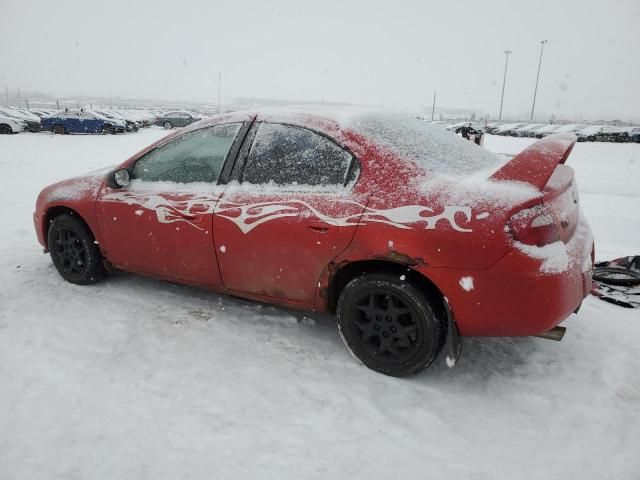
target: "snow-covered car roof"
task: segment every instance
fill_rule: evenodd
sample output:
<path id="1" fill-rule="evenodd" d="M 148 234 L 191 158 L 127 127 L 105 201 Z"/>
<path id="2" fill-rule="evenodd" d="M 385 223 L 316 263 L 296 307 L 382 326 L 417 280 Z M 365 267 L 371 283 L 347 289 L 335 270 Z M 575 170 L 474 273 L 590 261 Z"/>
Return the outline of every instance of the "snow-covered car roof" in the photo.
<path id="1" fill-rule="evenodd" d="M 529 131 L 534 130 L 540 127 L 546 125 L 544 124 L 536 123 L 538 124 L 527 124 L 521 127 L 516 128 L 515 130 L 518 131 Z"/>
<path id="2" fill-rule="evenodd" d="M 539 133 L 544 133 L 553 132 L 557 130 L 559 131 L 559 127 L 563 126 L 562 125 L 554 124 L 546 124 L 536 129 L 535 131 Z"/>
<path id="3" fill-rule="evenodd" d="M 582 124 L 566 124 L 568 125 L 563 125 L 555 131 L 557 132 L 555 133 L 561 133 L 578 131 L 586 127 L 586 125 Z"/>
<path id="4" fill-rule="evenodd" d="M 498 127 L 497 130 L 505 130 L 518 128 L 526 124 L 522 123 L 512 123 L 510 124 L 504 124 Z"/>
<path id="5" fill-rule="evenodd" d="M 588 126 L 578 131 L 577 133 L 581 134 L 586 135 L 597 133 L 604 127 L 600 125 L 591 125 L 593 126 Z"/>
<path id="6" fill-rule="evenodd" d="M 310 108 L 305 110 L 293 109 L 282 109 L 266 110 L 258 114 L 258 119 L 286 123 L 306 125 L 312 124 L 315 119 L 329 121 L 344 130 L 349 130 L 362 135 L 374 142 L 391 150 L 436 174 L 459 176 L 475 173 L 481 170 L 494 168 L 505 162 L 503 158 L 455 135 L 439 127 L 417 119 L 394 113 L 357 109 Z"/>

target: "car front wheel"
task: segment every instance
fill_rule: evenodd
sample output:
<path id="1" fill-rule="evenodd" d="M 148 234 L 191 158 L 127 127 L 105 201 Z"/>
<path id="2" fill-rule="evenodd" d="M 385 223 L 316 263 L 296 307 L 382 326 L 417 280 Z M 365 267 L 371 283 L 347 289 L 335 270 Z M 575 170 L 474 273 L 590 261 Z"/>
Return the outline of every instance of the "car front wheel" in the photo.
<path id="1" fill-rule="evenodd" d="M 172 129 L 173 127 L 172 123 L 167 121 L 166 123 L 165 121 L 163 125 L 165 129 Z"/>
<path id="2" fill-rule="evenodd" d="M 69 214 L 63 214 L 54 219 L 48 231 L 48 245 L 53 264 L 64 279 L 72 283 L 81 285 L 92 284 L 102 279 L 106 273 L 101 254 L 91 233 L 84 223 L 74 216 Z"/>
<path id="3" fill-rule="evenodd" d="M 429 298 L 417 288 L 396 276 L 384 274 L 370 274 L 352 280 L 344 289 L 339 299 L 337 309 L 339 331 L 348 349 L 370 369 L 387 375 L 401 377 L 421 372 L 435 360 L 444 343 L 446 332 L 444 322 L 436 316 L 435 310 Z"/>

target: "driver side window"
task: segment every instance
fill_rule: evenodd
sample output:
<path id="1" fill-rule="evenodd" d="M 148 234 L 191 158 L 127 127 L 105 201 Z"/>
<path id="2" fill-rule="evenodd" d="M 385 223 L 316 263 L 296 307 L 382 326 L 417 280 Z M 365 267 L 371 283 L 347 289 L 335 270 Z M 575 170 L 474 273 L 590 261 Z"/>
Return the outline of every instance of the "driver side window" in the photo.
<path id="1" fill-rule="evenodd" d="M 200 129 L 180 136 L 148 153 L 135 163 L 131 178 L 146 182 L 154 182 L 165 181 L 179 183 L 194 183 L 198 182 L 215 183 L 219 175 L 227 155 L 241 126 L 240 122 Z"/>

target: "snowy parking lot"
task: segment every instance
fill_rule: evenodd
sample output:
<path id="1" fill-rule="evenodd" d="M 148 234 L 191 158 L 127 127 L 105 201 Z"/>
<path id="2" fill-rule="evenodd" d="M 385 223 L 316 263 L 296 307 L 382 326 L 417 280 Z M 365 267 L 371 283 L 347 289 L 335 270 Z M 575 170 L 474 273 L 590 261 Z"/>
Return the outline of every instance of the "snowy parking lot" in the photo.
<path id="1" fill-rule="evenodd" d="M 630 480 L 640 478 L 640 314 L 588 297 L 579 314 L 563 323 L 569 330 L 561 343 L 534 338 L 466 339 L 460 364 L 449 370 L 442 358 L 422 375 L 404 380 L 378 375 L 353 360 L 340 341 L 333 318 L 283 310 L 127 274 L 112 275 L 106 282 L 84 288 L 64 282 L 36 241 L 32 215 L 38 191 L 52 182 L 120 162 L 167 132 L 152 127 L 130 136 L 66 136 L 43 133 L 0 136 L 0 200 L 3 204 L 0 266 L 0 480 L 59 479 L 144 479 L 349 478 L 520 479 L 565 478 Z M 640 253 L 640 144 L 577 144 L 567 163 L 576 170 L 583 208 L 596 238 L 596 258 L 601 260 Z M 485 147 L 496 152 L 515 154 L 531 143 L 532 139 L 486 136 Z"/>

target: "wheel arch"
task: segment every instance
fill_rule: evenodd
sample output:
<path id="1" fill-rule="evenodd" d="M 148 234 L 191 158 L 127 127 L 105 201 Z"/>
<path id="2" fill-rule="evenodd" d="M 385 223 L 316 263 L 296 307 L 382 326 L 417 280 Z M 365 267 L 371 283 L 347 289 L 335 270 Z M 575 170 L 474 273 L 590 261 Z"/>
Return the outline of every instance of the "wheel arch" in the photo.
<path id="1" fill-rule="evenodd" d="M 330 313 L 335 314 L 338 301 L 342 292 L 348 283 L 355 278 L 372 273 L 379 273 L 394 274 L 400 277 L 405 276 L 404 280 L 426 293 L 429 299 L 433 300 L 433 305 L 439 318 L 446 319 L 446 313 L 444 305 L 444 295 L 434 282 L 418 271 L 404 264 L 394 262 L 387 260 L 363 260 L 350 262 L 340 266 L 330 277 L 328 289 L 327 309 Z"/>
<path id="2" fill-rule="evenodd" d="M 49 248 L 48 241 L 48 233 L 53 220 L 63 214 L 68 214 L 81 221 L 95 239 L 96 237 L 95 233 L 91 227 L 78 211 L 70 207 L 61 205 L 51 207 L 46 210 L 42 224 L 44 242 L 47 249 Z"/>

